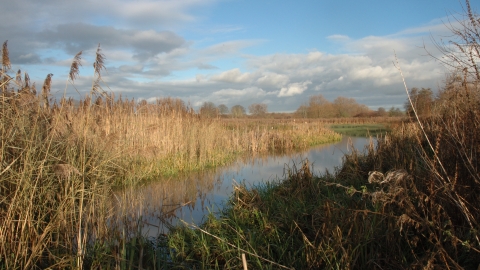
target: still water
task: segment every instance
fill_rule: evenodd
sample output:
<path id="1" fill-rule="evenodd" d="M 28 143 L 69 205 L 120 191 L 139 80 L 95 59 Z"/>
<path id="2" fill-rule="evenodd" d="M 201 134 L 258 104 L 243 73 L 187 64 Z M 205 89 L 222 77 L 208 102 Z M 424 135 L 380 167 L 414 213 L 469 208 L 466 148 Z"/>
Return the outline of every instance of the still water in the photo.
<path id="1" fill-rule="evenodd" d="M 114 201 L 117 206 L 119 216 L 126 217 L 130 220 L 142 220 L 143 225 L 142 232 L 150 237 L 169 231 L 163 223 L 177 224 L 181 220 L 199 225 L 209 212 L 218 212 L 232 193 L 234 185 L 242 183 L 250 187 L 270 181 L 279 181 L 284 178 L 285 169 L 294 165 L 300 166 L 304 160 L 308 159 L 313 168 L 313 172 L 317 175 L 322 174 L 327 170 L 333 173 L 342 163 L 343 155 L 351 153 L 354 148 L 362 152 L 367 144 L 372 143 L 369 138 L 344 136 L 341 142 L 314 147 L 304 152 L 280 156 L 253 157 L 247 160 L 239 160 L 230 166 L 205 172 L 191 174 L 170 179 L 165 179 L 140 187 L 125 190 L 115 194 Z"/>

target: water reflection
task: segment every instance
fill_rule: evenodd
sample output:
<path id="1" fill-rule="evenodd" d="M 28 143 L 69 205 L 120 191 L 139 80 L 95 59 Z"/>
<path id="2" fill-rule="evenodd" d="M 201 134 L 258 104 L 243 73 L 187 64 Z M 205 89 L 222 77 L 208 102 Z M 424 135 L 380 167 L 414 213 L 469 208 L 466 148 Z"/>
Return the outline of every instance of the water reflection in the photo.
<path id="1" fill-rule="evenodd" d="M 118 215 L 134 221 L 142 218 L 144 225 L 143 232 L 149 235 L 154 236 L 168 231 L 163 222 L 167 221 L 174 225 L 181 219 L 187 222 L 197 224 L 201 223 L 203 218 L 211 211 L 215 212 L 222 208 L 223 204 L 233 192 L 233 184 L 238 183 L 244 183 L 249 187 L 265 182 L 283 179 L 283 173 L 286 166 L 291 167 L 295 164 L 299 164 L 307 158 L 313 166 L 314 172 L 320 175 L 326 171 L 334 172 L 335 168 L 342 164 L 342 157 L 354 149 L 363 150 L 370 142 L 369 138 L 355 137 L 344 137 L 339 143 L 319 146 L 306 151 L 290 155 L 257 157 L 241 160 L 230 166 L 205 172 L 194 173 L 171 179 L 163 179 L 154 183 L 150 183 L 146 186 L 129 189 L 116 193 L 114 202 L 117 206 Z"/>

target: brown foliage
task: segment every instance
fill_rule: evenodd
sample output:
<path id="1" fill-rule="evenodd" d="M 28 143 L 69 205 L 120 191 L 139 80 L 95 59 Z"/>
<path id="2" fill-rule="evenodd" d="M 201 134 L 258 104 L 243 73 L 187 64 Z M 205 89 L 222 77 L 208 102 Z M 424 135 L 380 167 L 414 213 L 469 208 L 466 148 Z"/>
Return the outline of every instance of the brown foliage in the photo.
<path id="1" fill-rule="evenodd" d="M 259 116 L 264 116 L 267 112 L 267 108 L 268 108 L 267 104 L 261 103 L 253 103 L 255 104 L 251 104 L 248 108 L 250 114 L 254 116 L 261 117 Z"/>
<path id="2" fill-rule="evenodd" d="M 335 99 L 333 103 L 327 100 L 323 95 L 319 94 L 310 97 L 308 104 L 302 105 L 297 109 L 296 113 L 299 117 L 306 118 L 334 118 L 353 117 L 359 115 L 369 115 L 371 112 L 367 106 L 357 103 L 354 98 L 339 97 Z"/>

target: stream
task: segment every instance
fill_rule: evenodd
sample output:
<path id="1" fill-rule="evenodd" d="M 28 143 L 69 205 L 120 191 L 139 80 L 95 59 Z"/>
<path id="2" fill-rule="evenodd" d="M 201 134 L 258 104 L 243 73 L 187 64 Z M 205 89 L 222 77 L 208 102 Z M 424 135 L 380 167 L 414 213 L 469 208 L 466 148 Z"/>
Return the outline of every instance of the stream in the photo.
<path id="1" fill-rule="evenodd" d="M 317 146 L 304 151 L 288 155 L 276 156 L 254 157 L 237 161 L 231 165 L 226 167 L 165 179 L 150 183 L 144 186 L 123 190 L 114 194 L 114 201 L 117 214 L 134 223 L 139 220 L 143 220 L 142 234 L 149 236 L 155 236 L 159 234 L 169 232 L 165 222 L 175 225 L 181 220 L 192 224 L 200 225 L 202 221 L 210 212 L 217 213 L 222 209 L 223 205 L 232 193 L 234 185 L 244 183 L 249 188 L 270 181 L 278 181 L 284 178 L 284 169 L 295 165 L 299 168 L 304 160 L 308 159 L 313 168 L 313 174 L 318 175 L 322 174 L 327 170 L 332 173 L 341 165 L 343 156 L 350 153 L 355 149 L 362 151 L 370 142 L 370 138 L 344 136 L 340 142 Z"/>

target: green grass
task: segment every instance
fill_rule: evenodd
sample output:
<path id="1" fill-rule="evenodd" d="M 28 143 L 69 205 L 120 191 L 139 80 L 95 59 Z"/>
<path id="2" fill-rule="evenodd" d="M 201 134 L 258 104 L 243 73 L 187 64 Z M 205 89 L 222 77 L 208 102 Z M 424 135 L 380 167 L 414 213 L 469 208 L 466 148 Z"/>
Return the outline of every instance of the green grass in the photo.
<path id="1" fill-rule="evenodd" d="M 331 125 L 330 128 L 337 133 L 348 136 L 361 137 L 365 137 L 381 135 L 386 133 L 390 131 L 389 127 L 383 124 L 337 124 L 335 125 Z"/>
<path id="2" fill-rule="evenodd" d="M 335 181 L 333 174 L 314 178 L 307 163 L 300 169 L 292 168 L 288 173 L 288 178 L 283 182 L 271 183 L 249 190 L 242 186 L 236 187 L 234 194 L 218 218 L 211 215 L 200 228 L 176 227 L 169 236 L 169 245 L 176 251 L 172 256 L 175 263 L 188 262 L 193 266 L 203 269 L 238 269 L 241 265 L 240 255 L 246 253 L 249 269 L 281 269 L 281 267 L 299 269 L 347 269 L 356 264 L 361 269 L 372 269 L 376 262 L 367 254 L 382 252 L 382 245 L 394 244 L 381 239 L 387 229 L 387 223 L 381 223 L 387 218 L 378 216 L 374 212 L 374 206 L 371 201 L 362 199 L 362 194 L 354 188 L 328 184 Z M 354 214 L 359 210 L 366 210 L 364 214 Z M 406 243 L 400 243 L 406 248 Z"/>

